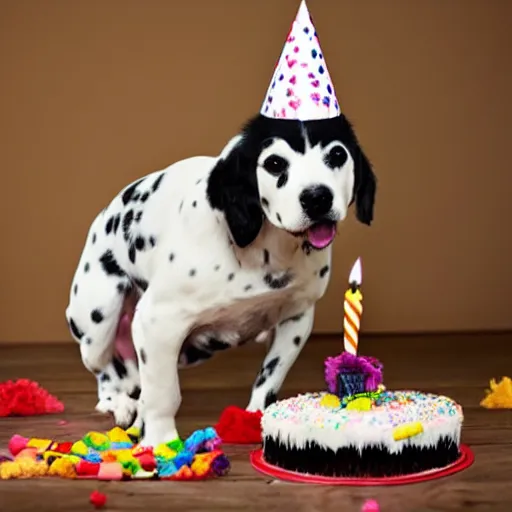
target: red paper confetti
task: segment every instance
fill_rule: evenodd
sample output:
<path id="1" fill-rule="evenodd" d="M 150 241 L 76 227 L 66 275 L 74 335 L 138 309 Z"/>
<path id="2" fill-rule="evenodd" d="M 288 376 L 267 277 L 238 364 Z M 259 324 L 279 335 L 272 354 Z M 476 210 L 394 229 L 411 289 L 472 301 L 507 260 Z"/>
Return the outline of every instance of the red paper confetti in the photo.
<path id="1" fill-rule="evenodd" d="M 107 499 L 106 495 L 95 490 L 91 493 L 90 498 L 90 503 L 96 508 L 102 508 L 106 503 Z"/>

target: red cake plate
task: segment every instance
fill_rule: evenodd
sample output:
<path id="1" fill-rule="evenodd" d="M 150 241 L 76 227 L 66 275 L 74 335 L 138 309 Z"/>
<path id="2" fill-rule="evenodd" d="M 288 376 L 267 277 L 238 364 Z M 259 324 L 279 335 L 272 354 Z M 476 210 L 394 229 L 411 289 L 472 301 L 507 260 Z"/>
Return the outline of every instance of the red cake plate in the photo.
<path id="1" fill-rule="evenodd" d="M 374 478 L 361 478 L 327 477 L 300 473 L 286 470 L 279 468 L 264 461 L 262 453 L 262 449 L 252 451 L 250 455 L 250 460 L 253 467 L 260 473 L 285 481 L 297 483 L 305 483 L 327 485 L 364 486 L 378 486 L 401 485 L 423 482 L 436 479 L 455 474 L 471 466 L 474 461 L 474 455 L 471 449 L 466 445 L 461 445 L 460 450 L 461 454 L 458 460 L 451 464 L 443 468 L 402 476 Z"/>

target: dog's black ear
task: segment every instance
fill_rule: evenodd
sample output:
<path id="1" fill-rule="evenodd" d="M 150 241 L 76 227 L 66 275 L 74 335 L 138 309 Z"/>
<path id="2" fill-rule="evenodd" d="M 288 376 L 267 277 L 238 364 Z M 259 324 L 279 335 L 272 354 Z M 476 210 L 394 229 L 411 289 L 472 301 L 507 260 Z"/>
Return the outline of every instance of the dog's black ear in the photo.
<path id="1" fill-rule="evenodd" d="M 371 225 L 373 218 L 377 181 L 370 162 L 358 144 L 355 157 L 355 196 L 356 216 L 359 221 L 367 225 Z"/>
<path id="2" fill-rule="evenodd" d="M 252 154 L 244 144 L 243 138 L 227 154 L 222 156 L 210 174 L 207 190 L 207 196 L 212 207 L 223 212 L 232 236 L 237 246 L 243 248 L 249 245 L 256 239 L 263 225 L 264 214 L 261 207 L 256 174 L 257 156 Z"/>

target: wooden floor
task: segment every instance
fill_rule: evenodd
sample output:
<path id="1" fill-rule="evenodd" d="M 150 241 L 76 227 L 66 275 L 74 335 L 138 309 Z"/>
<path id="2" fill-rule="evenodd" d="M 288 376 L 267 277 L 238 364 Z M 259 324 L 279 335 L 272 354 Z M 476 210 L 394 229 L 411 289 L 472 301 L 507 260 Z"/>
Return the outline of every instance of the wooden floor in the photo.
<path id="1" fill-rule="evenodd" d="M 512 411 L 486 410 L 478 406 L 490 378 L 512 374 L 512 334 L 489 334 L 485 335 L 420 336 L 364 338 L 363 352 L 378 357 L 385 364 L 385 383 L 388 388 L 412 388 L 448 395 L 462 404 L 465 414 L 463 441 L 472 447 L 476 456 L 475 464 L 463 473 L 428 483 L 381 488 L 320 487 L 280 482 L 260 475 L 250 467 L 248 455 L 250 447 L 224 447 L 233 462 L 230 476 L 207 482 L 106 482 L 47 479 L 23 481 L 0 481 L 0 510 L 8 512 L 21 511 L 84 511 L 93 509 L 88 500 L 90 492 L 96 488 L 108 495 L 107 510 L 125 512 L 142 510 L 229 511 L 267 510 L 320 511 L 359 511 L 365 498 L 376 498 L 381 506 L 381 512 L 414 511 L 418 512 L 458 510 L 512 512 Z M 23 377 L 37 380 L 65 403 L 66 412 L 61 415 L 34 418 L 0 419 L 0 448 L 4 448 L 11 435 L 42 436 L 64 440 L 78 439 L 88 430 L 105 430 L 111 427 L 110 419 L 93 412 L 96 398 L 94 380 L 81 366 L 78 349 L 74 344 L 40 345 L 0 345 L 0 381 Z M 263 346 L 248 346 L 219 356 L 204 366 L 182 372 L 183 402 L 178 423 L 182 437 L 195 429 L 214 424 L 221 410 L 229 404 L 245 406 L 252 383 L 263 354 Z M 317 337 L 311 340 L 290 374 L 280 397 L 323 388 L 323 359 L 341 350 L 340 340 Z"/>

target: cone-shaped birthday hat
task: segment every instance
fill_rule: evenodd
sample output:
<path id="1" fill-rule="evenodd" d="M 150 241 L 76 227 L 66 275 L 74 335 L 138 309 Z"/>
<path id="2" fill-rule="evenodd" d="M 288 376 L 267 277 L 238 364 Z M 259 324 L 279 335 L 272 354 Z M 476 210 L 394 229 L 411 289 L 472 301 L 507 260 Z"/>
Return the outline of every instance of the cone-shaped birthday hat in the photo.
<path id="1" fill-rule="evenodd" d="M 302 0 L 297 14 L 286 41 L 261 109 L 261 114 L 270 118 L 276 118 L 305 121 L 327 119 L 341 115 L 331 78 L 326 65 L 313 22 L 307 7 L 305 0 Z"/>

